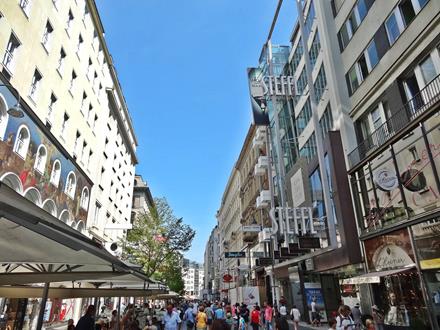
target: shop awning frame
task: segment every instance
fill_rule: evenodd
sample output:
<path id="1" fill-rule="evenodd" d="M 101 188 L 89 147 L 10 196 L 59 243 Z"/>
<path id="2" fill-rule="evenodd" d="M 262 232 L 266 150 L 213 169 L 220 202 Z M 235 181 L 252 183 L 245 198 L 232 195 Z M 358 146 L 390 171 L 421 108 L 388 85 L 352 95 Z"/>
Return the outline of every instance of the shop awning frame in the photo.
<path id="1" fill-rule="evenodd" d="M 389 270 L 368 273 L 350 278 L 343 279 L 339 282 L 343 285 L 350 285 L 369 284 L 380 283 L 381 278 L 388 276 L 394 275 L 398 273 L 405 272 L 413 269 L 417 266 L 415 264 L 411 264 L 404 268 Z"/>

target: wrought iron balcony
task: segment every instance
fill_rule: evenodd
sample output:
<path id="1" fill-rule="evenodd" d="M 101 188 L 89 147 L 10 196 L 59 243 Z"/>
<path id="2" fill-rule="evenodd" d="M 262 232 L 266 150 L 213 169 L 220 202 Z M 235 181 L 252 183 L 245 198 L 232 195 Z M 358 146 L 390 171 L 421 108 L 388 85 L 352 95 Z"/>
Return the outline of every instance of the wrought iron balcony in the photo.
<path id="1" fill-rule="evenodd" d="M 402 132 L 411 123 L 413 123 L 430 109 L 438 102 L 440 101 L 440 74 L 429 83 L 429 84 L 410 100 L 407 103 L 385 122 L 374 131 L 353 150 L 349 153 L 348 157 L 350 168 L 352 168 L 363 160 L 368 156 L 387 142 L 393 137 Z"/>

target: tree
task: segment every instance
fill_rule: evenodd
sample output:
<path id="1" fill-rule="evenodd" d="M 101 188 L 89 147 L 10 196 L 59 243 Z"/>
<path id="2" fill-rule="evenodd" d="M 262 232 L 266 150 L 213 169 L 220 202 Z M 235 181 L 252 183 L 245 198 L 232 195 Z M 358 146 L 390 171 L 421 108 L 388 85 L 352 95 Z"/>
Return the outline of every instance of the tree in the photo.
<path id="1" fill-rule="evenodd" d="M 182 262 L 182 256 L 178 254 L 175 254 L 165 261 L 158 271 L 153 275 L 153 278 L 162 282 L 166 283 L 171 290 L 180 294 L 184 294 L 184 284 L 182 266 L 181 268 Z"/>
<path id="2" fill-rule="evenodd" d="M 155 206 L 150 206 L 148 212 L 139 215 L 135 218 L 132 229 L 128 232 L 125 240 L 122 244 L 124 248 L 123 257 L 134 263 L 141 265 L 144 271 L 148 277 L 152 277 L 155 273 L 165 269 L 169 269 L 171 263 L 176 260 L 175 258 L 184 252 L 189 250 L 193 239 L 195 235 L 195 231 L 188 225 L 183 222 L 183 218 L 177 218 L 165 198 L 155 198 Z"/>

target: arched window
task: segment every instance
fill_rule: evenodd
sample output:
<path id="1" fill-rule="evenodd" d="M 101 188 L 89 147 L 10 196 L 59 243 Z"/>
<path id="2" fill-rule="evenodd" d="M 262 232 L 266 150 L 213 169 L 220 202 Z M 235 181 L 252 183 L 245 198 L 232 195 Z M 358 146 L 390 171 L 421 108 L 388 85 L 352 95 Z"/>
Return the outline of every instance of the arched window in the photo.
<path id="1" fill-rule="evenodd" d="M 8 106 L 6 101 L 2 94 L 0 94 L 0 140 L 4 140 L 4 135 L 6 131 L 8 120 L 8 116 L 9 116 L 7 112 Z"/>
<path id="2" fill-rule="evenodd" d="M 41 173 L 44 174 L 45 170 L 46 163 L 47 159 L 47 151 L 46 147 L 42 144 L 38 147 L 37 151 L 36 156 L 34 167 L 34 168 Z"/>
<path id="3" fill-rule="evenodd" d="M 51 176 L 50 181 L 55 187 L 58 187 L 61 173 L 61 164 L 59 160 L 58 159 L 54 161 L 52 168 Z"/>
<path id="4" fill-rule="evenodd" d="M 17 174 L 10 172 L 8 172 L 1 177 L 0 180 L 1 181 L 11 188 L 13 189 L 20 194 L 22 194 L 23 190 L 22 183 L 20 179 Z"/>
<path id="5" fill-rule="evenodd" d="M 76 225 L 76 229 L 80 232 L 84 232 L 85 228 L 85 223 L 81 220 L 79 220 Z"/>
<path id="6" fill-rule="evenodd" d="M 26 155 L 29 147 L 30 141 L 30 135 L 29 130 L 26 125 L 21 125 L 18 130 L 14 146 L 14 152 L 18 154 L 21 158 L 26 159 Z"/>
<path id="7" fill-rule="evenodd" d="M 71 223 L 70 222 L 70 215 L 68 211 L 69 210 L 64 209 L 60 214 L 59 219 L 63 222 L 67 224 Z"/>
<path id="8" fill-rule="evenodd" d="M 47 212 L 54 216 L 55 217 L 57 216 L 57 212 L 55 202 L 53 200 L 49 199 L 47 199 L 43 204 L 43 209 Z"/>
<path id="9" fill-rule="evenodd" d="M 33 203 L 40 206 L 41 204 L 41 196 L 39 192 L 36 188 L 32 187 L 26 190 L 24 194 L 24 197 Z"/>
<path id="10" fill-rule="evenodd" d="M 65 189 L 65 193 L 70 197 L 73 199 L 75 194 L 76 186 L 76 178 L 75 174 L 71 171 L 69 173 L 67 177 Z"/>
<path id="11" fill-rule="evenodd" d="M 86 210 L 88 209 L 89 199 L 89 192 L 87 187 L 84 187 L 82 191 L 80 205 L 84 210 Z"/>

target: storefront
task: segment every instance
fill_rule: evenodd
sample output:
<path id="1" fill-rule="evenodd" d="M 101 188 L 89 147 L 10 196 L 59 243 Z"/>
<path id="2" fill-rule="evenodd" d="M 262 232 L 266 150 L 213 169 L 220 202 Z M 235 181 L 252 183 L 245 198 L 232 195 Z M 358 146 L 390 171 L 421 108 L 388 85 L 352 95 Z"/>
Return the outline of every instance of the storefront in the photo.
<path id="1" fill-rule="evenodd" d="M 372 298 L 372 303 L 376 305 L 384 312 L 385 318 L 385 325 L 402 329 L 430 329 L 428 311 L 423 296 L 420 274 L 418 273 L 415 262 L 415 257 L 408 229 L 405 228 L 370 239 L 364 242 L 367 265 L 369 272 L 364 278 L 371 284 Z"/>

